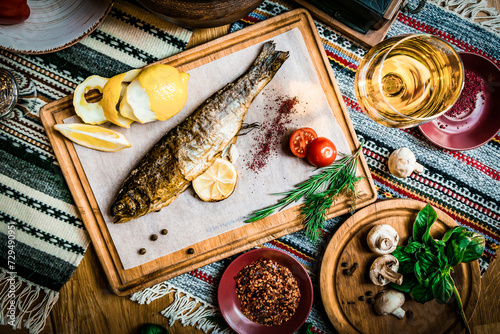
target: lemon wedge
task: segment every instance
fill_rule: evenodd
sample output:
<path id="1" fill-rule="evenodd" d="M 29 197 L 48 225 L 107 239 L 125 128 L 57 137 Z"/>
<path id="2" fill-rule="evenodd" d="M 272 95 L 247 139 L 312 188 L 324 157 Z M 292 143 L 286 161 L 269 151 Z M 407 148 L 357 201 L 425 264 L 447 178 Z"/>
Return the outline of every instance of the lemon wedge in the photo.
<path id="1" fill-rule="evenodd" d="M 107 120 L 104 114 L 103 108 L 101 103 L 102 99 L 97 102 L 90 103 L 85 99 L 85 94 L 94 89 L 102 93 L 105 85 L 108 79 L 95 75 L 91 75 L 80 84 L 79 84 L 75 90 L 73 96 L 73 103 L 76 113 L 85 123 L 92 124 L 101 124 L 106 122 Z"/>
<path id="2" fill-rule="evenodd" d="M 145 123 L 158 120 L 164 121 L 172 117 L 180 111 L 184 106 L 187 100 L 187 84 L 190 76 L 186 73 L 180 72 L 174 67 L 163 64 L 158 64 L 143 69 L 139 74 L 128 86 L 120 104 L 120 113 L 125 117 L 141 123 Z"/>
<path id="3" fill-rule="evenodd" d="M 124 135 L 120 133 L 104 127 L 94 125 L 75 123 L 70 124 L 57 124 L 53 127 L 63 135 L 72 141 L 78 144 L 92 149 L 109 152 L 115 152 L 131 146 L 131 145 Z"/>
<path id="4" fill-rule="evenodd" d="M 211 167 L 202 174 L 192 181 L 192 185 L 197 195 L 204 201 L 220 201 L 230 196 L 235 189 L 237 177 L 237 172 L 235 166 L 227 160 L 220 158 L 218 158 Z"/>
<path id="5" fill-rule="evenodd" d="M 126 90 L 127 85 L 141 72 L 140 68 L 135 70 L 132 70 L 125 73 L 119 74 L 109 79 L 103 87 L 103 95 L 101 103 L 105 118 L 111 122 L 119 126 L 128 128 L 134 120 L 129 118 L 123 117 L 120 113 L 117 107 Z"/>

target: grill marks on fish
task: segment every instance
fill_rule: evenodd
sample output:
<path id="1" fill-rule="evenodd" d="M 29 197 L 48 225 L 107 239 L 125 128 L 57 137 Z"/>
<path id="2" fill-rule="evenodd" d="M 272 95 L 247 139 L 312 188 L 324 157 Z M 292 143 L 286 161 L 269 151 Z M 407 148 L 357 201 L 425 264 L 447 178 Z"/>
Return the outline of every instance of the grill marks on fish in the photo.
<path id="1" fill-rule="evenodd" d="M 172 129 L 162 137 L 142 159 L 123 184 L 111 208 L 111 214 L 117 219 L 116 223 L 125 222 L 166 206 L 187 189 L 193 180 L 204 172 L 214 163 L 215 159 L 233 140 L 240 129 L 246 114 L 252 102 L 259 93 L 271 80 L 284 62 L 288 57 L 288 52 L 275 51 L 275 43 L 268 42 L 263 45 L 260 53 L 248 71 L 233 82 L 228 84 L 210 97 L 189 116 L 177 126 Z"/>

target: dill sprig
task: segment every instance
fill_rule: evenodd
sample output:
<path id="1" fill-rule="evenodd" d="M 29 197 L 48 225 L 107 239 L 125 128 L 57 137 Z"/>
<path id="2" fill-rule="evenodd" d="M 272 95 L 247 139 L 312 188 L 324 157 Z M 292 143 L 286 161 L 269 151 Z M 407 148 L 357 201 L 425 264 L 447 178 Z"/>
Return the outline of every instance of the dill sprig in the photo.
<path id="1" fill-rule="evenodd" d="M 323 226 L 326 218 L 326 213 L 333 203 L 335 197 L 344 192 L 353 198 L 352 205 L 354 208 L 356 197 L 355 185 L 362 177 L 356 177 L 356 173 L 357 159 L 362 149 L 363 144 L 361 144 L 357 151 L 351 155 L 346 155 L 341 159 L 326 167 L 320 168 L 318 173 L 311 175 L 309 179 L 299 184 L 292 190 L 286 192 L 274 194 L 284 196 L 276 204 L 254 212 L 245 222 L 249 223 L 259 220 L 272 214 L 277 210 L 281 210 L 291 204 L 304 198 L 304 202 L 300 208 L 300 213 L 305 225 L 305 235 L 312 241 L 318 241 L 320 230 Z"/>

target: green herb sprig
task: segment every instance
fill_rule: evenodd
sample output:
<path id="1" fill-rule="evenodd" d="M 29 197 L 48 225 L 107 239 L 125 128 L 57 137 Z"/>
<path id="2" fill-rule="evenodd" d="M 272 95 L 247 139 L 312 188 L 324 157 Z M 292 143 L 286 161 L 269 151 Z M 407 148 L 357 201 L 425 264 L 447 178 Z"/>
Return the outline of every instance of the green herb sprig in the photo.
<path id="1" fill-rule="evenodd" d="M 311 241 L 315 242 L 319 239 L 320 229 L 323 228 L 326 217 L 326 213 L 333 203 L 335 197 L 344 192 L 353 198 L 353 202 L 352 206 L 354 209 L 357 196 L 355 185 L 363 177 L 356 177 L 356 173 L 357 159 L 362 149 L 362 143 L 355 153 L 351 155 L 346 155 L 341 159 L 326 167 L 320 168 L 318 173 L 314 174 L 307 180 L 296 186 L 296 188 L 287 192 L 274 194 L 276 195 L 285 196 L 275 204 L 255 212 L 244 222 L 250 223 L 259 220 L 272 214 L 277 210 L 281 210 L 291 204 L 304 198 L 304 202 L 300 208 L 300 213 L 305 225 L 305 234 Z"/>
<path id="2" fill-rule="evenodd" d="M 471 333 L 467 320 L 465 316 L 461 299 L 451 275 L 453 267 L 461 263 L 467 263 L 477 259 L 484 253 L 485 240 L 482 235 L 469 231 L 462 227 L 457 227 L 447 231 L 441 240 L 432 238 L 429 233 L 432 226 L 437 219 L 437 215 L 434 209 L 428 204 L 417 215 L 413 228 L 413 232 L 406 246 L 398 246 L 392 254 L 399 260 L 400 266 L 398 272 L 403 275 L 403 285 L 389 284 L 392 288 L 408 293 L 418 302 L 424 303 L 435 298 L 438 303 L 445 304 L 453 294 L 457 301 L 458 309 L 467 333 Z"/>

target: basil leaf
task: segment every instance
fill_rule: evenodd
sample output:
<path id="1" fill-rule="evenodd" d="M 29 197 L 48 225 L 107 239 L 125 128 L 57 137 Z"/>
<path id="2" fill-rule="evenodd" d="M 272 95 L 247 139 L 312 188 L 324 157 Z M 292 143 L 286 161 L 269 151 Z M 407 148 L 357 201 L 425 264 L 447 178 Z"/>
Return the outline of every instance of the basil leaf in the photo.
<path id="1" fill-rule="evenodd" d="M 415 273 L 414 272 L 415 263 L 414 260 L 409 260 L 407 261 L 399 262 L 399 267 L 398 272 L 404 275 L 411 274 Z"/>
<path id="2" fill-rule="evenodd" d="M 429 232 L 432 226 L 437 218 L 437 214 L 430 204 L 427 204 L 417 215 L 413 228 L 413 240 L 418 242 L 425 243 L 430 237 Z"/>
<path id="3" fill-rule="evenodd" d="M 415 260 L 414 255 L 405 251 L 405 247 L 401 246 L 399 246 L 393 251 L 392 255 L 396 257 L 398 259 L 399 263 L 399 268 L 398 272 L 404 275 L 408 273 L 413 273 L 414 269 L 413 270 Z"/>
<path id="4" fill-rule="evenodd" d="M 445 251 L 440 251 L 439 253 L 438 251 L 437 257 L 440 269 L 445 269 L 448 265 L 448 259 L 444 252 Z"/>
<path id="5" fill-rule="evenodd" d="M 459 235 L 462 231 L 466 230 L 465 227 L 458 226 L 448 231 L 447 231 L 443 237 L 442 240 L 445 244 L 451 239 L 455 236 Z"/>
<path id="6" fill-rule="evenodd" d="M 436 256 L 429 252 L 423 251 L 422 250 L 416 253 L 417 261 L 414 268 L 415 275 L 420 283 L 426 287 L 429 285 L 431 275 L 440 270 L 439 260 Z"/>
<path id="7" fill-rule="evenodd" d="M 407 246 L 404 249 L 405 252 L 408 253 L 414 253 L 419 250 L 422 246 L 422 244 L 418 242 L 412 241 L 414 242 L 409 242 Z"/>
<path id="8" fill-rule="evenodd" d="M 473 233 L 470 242 L 464 251 L 462 262 L 467 263 L 477 259 L 481 257 L 484 251 L 485 245 L 485 237 L 476 233 Z"/>
<path id="9" fill-rule="evenodd" d="M 441 240 L 439 240 L 435 239 L 431 237 L 427 240 L 426 244 L 427 248 L 434 253 L 434 254 L 443 252 L 445 247 L 445 243 Z"/>
<path id="10" fill-rule="evenodd" d="M 408 258 L 411 256 L 404 251 L 405 247 L 401 246 L 397 246 L 395 250 L 392 253 L 393 257 L 394 256 L 400 260 L 400 261 L 404 259 L 405 257 Z"/>
<path id="11" fill-rule="evenodd" d="M 164 327 L 160 325 L 152 324 L 146 324 L 141 327 L 141 329 L 140 334 L 168 334 L 168 330 Z"/>
<path id="12" fill-rule="evenodd" d="M 432 288 L 425 287 L 422 285 L 416 285 L 412 290 L 410 294 L 414 300 L 420 303 L 424 303 L 433 299 L 434 297 L 433 293 Z"/>
<path id="13" fill-rule="evenodd" d="M 439 280 L 432 285 L 432 290 L 434 297 L 438 303 L 443 304 L 447 302 L 450 298 L 453 293 L 453 282 L 448 274 L 443 275 L 445 276 L 439 276 Z"/>
<path id="14" fill-rule="evenodd" d="M 416 253 L 416 257 L 421 266 L 427 271 L 434 271 L 439 268 L 439 261 L 437 257 L 433 254 L 427 251 L 420 251 Z"/>
<path id="15" fill-rule="evenodd" d="M 453 267 L 460 263 L 464 257 L 464 253 L 471 241 L 471 238 L 465 233 L 463 233 L 468 231 L 463 231 L 453 238 L 449 243 L 446 248 L 446 254 L 448 259 L 449 265 Z"/>

